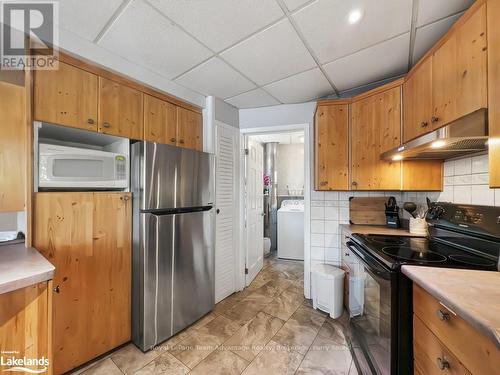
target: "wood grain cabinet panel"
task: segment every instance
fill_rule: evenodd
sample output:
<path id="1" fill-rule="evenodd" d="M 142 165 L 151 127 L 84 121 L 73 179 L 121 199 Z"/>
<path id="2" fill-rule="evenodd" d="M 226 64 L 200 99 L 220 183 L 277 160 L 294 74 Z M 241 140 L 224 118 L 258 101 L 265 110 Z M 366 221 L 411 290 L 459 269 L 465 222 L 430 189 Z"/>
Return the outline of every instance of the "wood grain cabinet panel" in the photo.
<path id="1" fill-rule="evenodd" d="M 58 70 L 36 70 L 34 73 L 34 119 L 39 121 L 63 125 L 71 127 L 94 131 L 97 131 L 98 86 L 98 76 L 70 65 L 60 62 Z"/>
<path id="2" fill-rule="evenodd" d="M 465 115 L 487 106 L 487 43 L 486 4 L 482 4 L 465 22 L 459 26 L 433 54 L 433 83 L 433 103 L 434 111 L 432 125 L 435 130 Z"/>
<path id="3" fill-rule="evenodd" d="M 172 145 L 177 145 L 177 107 L 173 104 L 161 100 L 149 95 L 144 95 L 144 139 L 147 141 Z"/>
<path id="4" fill-rule="evenodd" d="M 98 130 L 103 133 L 133 139 L 142 139 L 144 135 L 143 132 L 143 122 L 144 118 L 143 111 L 143 93 L 122 84 L 100 77 L 99 82 L 99 123 Z"/>
<path id="5" fill-rule="evenodd" d="M 55 290 L 54 297 L 54 372 L 60 375 L 130 340 L 130 316 L 131 312 L 130 299 L 131 257 L 130 241 L 131 232 L 131 193 L 78 193 L 36 193 L 35 200 L 34 245 L 56 268 L 54 283 Z"/>
<path id="6" fill-rule="evenodd" d="M 403 125 L 403 142 L 407 142 L 431 131 L 432 129 L 432 116 L 433 112 L 432 95 L 432 55 L 424 61 L 421 64 L 403 84 L 403 108 L 404 112 Z"/>
<path id="7" fill-rule="evenodd" d="M 48 281 L 0 295 L 0 352 L 6 361 L 11 355 L 6 353 L 16 353 L 11 356 L 18 359 L 25 357 L 33 359 L 40 359 L 43 357 L 49 359 L 48 371 L 44 373 L 51 375 L 53 372 L 51 346 L 52 302 L 51 281 Z M 2 366 L 1 369 L 5 370 L 8 366 Z"/>
<path id="8" fill-rule="evenodd" d="M 438 160 L 411 160 L 411 161 L 402 161 L 402 191 L 443 191 L 443 186 L 444 175 L 443 166 L 443 162 Z"/>
<path id="9" fill-rule="evenodd" d="M 352 144 L 352 190 L 401 190 L 401 162 L 389 162 L 379 159 L 382 153 L 400 145 L 401 139 L 400 135 L 401 131 L 401 87 L 398 86 L 362 99 L 354 99 L 352 106 L 351 140 Z"/>
<path id="10" fill-rule="evenodd" d="M 177 138 L 178 140 L 177 145 L 181 147 L 201 151 L 203 150 L 203 121 L 202 114 L 181 107 L 177 107 Z"/>
<path id="11" fill-rule="evenodd" d="M 316 112 L 315 121 L 315 186 L 316 190 L 349 190 L 349 104 L 336 104 L 334 105 L 319 105 Z"/>
<path id="12" fill-rule="evenodd" d="M 500 351 L 493 341 L 478 331 L 419 286 L 414 284 L 413 289 L 413 303 L 414 315 L 418 318 L 455 357 L 459 359 L 465 368 L 473 374 L 496 374 L 500 368 Z M 432 348 L 428 347 L 423 349 L 427 355 Z M 416 350 L 420 350 L 417 346 Z"/>
<path id="13" fill-rule="evenodd" d="M 10 83 L 0 82 L 0 119 L 1 123 L 0 128 L 0 212 L 8 212 L 21 211 L 25 209 L 25 184 L 26 162 L 26 146 L 27 128 L 25 118 L 25 88 Z"/>
<path id="14" fill-rule="evenodd" d="M 500 0 L 491 0 L 487 2 L 488 30 L 488 94 L 489 106 L 488 110 L 489 120 L 489 165 L 490 187 L 495 188 L 500 188 L 500 94 L 500 29 L 499 25 L 500 15 Z"/>

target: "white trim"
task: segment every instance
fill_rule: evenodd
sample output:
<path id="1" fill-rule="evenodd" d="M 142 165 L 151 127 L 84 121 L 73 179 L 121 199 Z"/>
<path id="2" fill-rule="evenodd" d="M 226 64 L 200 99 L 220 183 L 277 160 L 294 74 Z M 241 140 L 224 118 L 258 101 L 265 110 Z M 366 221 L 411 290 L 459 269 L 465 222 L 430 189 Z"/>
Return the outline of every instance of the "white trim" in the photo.
<path id="1" fill-rule="evenodd" d="M 240 216 L 241 222 L 243 225 L 245 218 L 244 189 L 244 152 L 247 136 L 252 135 L 258 135 L 268 133 L 278 133 L 297 130 L 304 131 L 304 171 L 305 175 L 304 186 L 304 294 L 306 298 L 310 299 L 310 269 L 311 265 L 310 246 L 310 218 L 312 167 L 312 134 L 310 122 L 309 123 L 296 124 L 275 126 L 263 127 L 240 129 L 244 141 L 240 142 L 242 158 L 240 180 Z M 246 251 L 245 243 L 240 242 L 240 258 L 245 259 Z M 242 225 L 240 227 L 240 238 L 244 238 L 246 228 Z M 245 279 L 244 270 L 243 272 L 243 280 Z"/>

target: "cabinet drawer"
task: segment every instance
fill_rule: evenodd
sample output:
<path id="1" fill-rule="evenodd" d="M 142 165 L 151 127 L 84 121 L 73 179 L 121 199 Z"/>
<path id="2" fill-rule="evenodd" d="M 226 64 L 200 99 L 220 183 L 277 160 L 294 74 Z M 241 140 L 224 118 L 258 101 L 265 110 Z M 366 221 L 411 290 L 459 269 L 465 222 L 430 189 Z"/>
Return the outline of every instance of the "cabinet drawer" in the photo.
<path id="1" fill-rule="evenodd" d="M 423 321 L 430 330 L 456 357 L 460 359 L 466 368 L 473 374 L 492 374 L 497 373 L 500 366 L 500 352 L 493 342 L 475 329 L 419 286 L 414 283 L 413 292 L 413 296 L 414 314 Z"/>
<path id="2" fill-rule="evenodd" d="M 414 315 L 413 324 L 414 346 L 414 356 L 415 366 L 419 369 L 422 374 L 432 375 L 442 374 L 444 370 L 447 374 L 457 375 L 470 375 L 469 371 L 464 366 L 436 337 L 425 325 L 418 317 Z"/>

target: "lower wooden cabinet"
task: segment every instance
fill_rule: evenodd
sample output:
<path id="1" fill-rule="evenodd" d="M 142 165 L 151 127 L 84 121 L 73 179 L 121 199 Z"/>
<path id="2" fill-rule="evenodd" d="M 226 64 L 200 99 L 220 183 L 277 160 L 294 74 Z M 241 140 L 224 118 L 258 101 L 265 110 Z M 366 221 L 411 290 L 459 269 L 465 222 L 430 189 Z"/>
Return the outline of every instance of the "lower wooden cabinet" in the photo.
<path id="1" fill-rule="evenodd" d="M 35 197 L 34 245 L 56 268 L 54 280 L 53 308 L 54 334 L 53 340 L 54 356 L 54 374 L 60 374 L 68 371 L 130 340 L 131 334 L 131 193 L 57 193 L 37 193 Z"/>
<path id="2" fill-rule="evenodd" d="M 415 283 L 413 287 L 414 331 L 414 355 L 415 367 L 419 368 L 423 374 L 440 374 L 444 372 L 452 374 L 498 374 L 500 367 L 500 356 L 498 348 L 493 341 L 474 328 L 455 313 Z"/>
<path id="3" fill-rule="evenodd" d="M 11 357 L 18 359 L 25 357 L 29 359 L 48 359 L 48 370 L 46 374 L 52 374 L 53 367 L 52 366 L 51 337 L 52 319 L 51 315 L 52 303 L 51 281 L 47 281 L 0 295 L 0 351 L 4 361 Z M 5 371 L 8 366 L 0 366 L 0 371 Z M 38 369 L 44 366 L 37 366 Z M 16 353 L 11 355 L 8 353 Z"/>

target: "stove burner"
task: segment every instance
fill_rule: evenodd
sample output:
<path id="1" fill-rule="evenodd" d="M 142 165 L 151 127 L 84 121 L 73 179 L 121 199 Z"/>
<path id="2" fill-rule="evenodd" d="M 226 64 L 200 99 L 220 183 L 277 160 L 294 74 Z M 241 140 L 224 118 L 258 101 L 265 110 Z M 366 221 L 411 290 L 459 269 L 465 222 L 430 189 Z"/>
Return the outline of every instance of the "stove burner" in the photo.
<path id="1" fill-rule="evenodd" d="M 395 238 L 386 237 L 386 238 L 383 237 L 374 239 L 373 237 L 369 239 L 373 242 L 386 245 L 390 245 L 394 246 L 397 245 L 402 245 L 406 244 L 406 241 L 405 241 Z"/>
<path id="2" fill-rule="evenodd" d="M 400 259 L 425 263 L 445 262 L 447 258 L 440 254 L 432 251 L 428 251 L 420 252 L 408 247 L 389 246 L 383 248 L 382 251 L 384 254 Z"/>
<path id="3" fill-rule="evenodd" d="M 458 262 L 471 265 L 482 266 L 494 266 L 497 264 L 496 263 L 487 259 L 481 258 L 476 256 L 464 255 L 450 255 L 449 258 Z"/>

